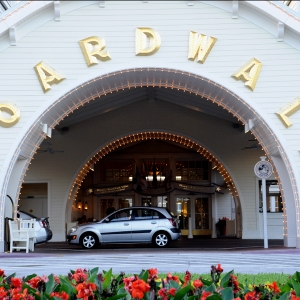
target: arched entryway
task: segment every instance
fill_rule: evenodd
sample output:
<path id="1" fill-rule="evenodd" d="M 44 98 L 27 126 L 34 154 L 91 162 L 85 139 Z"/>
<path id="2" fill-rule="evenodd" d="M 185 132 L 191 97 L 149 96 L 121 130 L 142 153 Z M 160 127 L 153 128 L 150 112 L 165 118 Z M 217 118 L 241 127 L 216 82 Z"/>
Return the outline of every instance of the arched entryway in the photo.
<path id="1" fill-rule="evenodd" d="M 167 89 L 176 92 L 190 94 L 202 101 L 208 101 L 232 114 L 239 123 L 244 124 L 250 119 L 254 121 L 254 127 L 250 130 L 259 142 L 274 167 L 282 191 L 285 210 L 285 220 L 284 224 L 285 236 L 285 246 L 295 246 L 297 228 L 289 224 L 296 224 L 296 216 L 298 216 L 298 193 L 293 174 L 283 148 L 278 139 L 266 122 L 250 104 L 236 94 L 216 82 L 204 77 L 178 70 L 153 68 L 143 68 L 139 69 L 123 70 L 100 76 L 78 86 L 61 97 L 54 103 L 48 107 L 32 126 L 16 150 L 15 157 L 6 175 L 5 185 L 2 189 L 1 201 L 4 202 L 8 183 L 13 184 L 10 180 L 13 173 L 19 180 L 18 185 L 14 186 L 14 196 L 17 200 L 20 188 L 29 164 L 39 146 L 45 137 L 41 124 L 49 124 L 53 129 L 59 126 L 60 122 L 66 118 L 74 111 L 93 101 L 101 101 L 106 95 L 127 90 L 135 90 L 141 88 L 152 88 Z M 117 138 L 134 139 L 134 133 L 126 136 L 122 136 L 112 139 L 100 147 L 101 155 L 109 152 L 111 148 L 118 144 Z M 84 170 L 86 162 L 97 153 L 99 149 L 87 156 L 80 169 Z M 24 161 L 17 161 L 20 156 L 29 158 Z M 74 180 L 68 185 L 71 192 Z M 173 99 L 177 101 L 184 103 L 184 99 Z M 159 135 L 165 131 L 158 131 Z M 67 196 L 63 203 L 68 201 Z M 192 106 L 188 102 L 186 106 Z M 193 143 L 192 139 L 188 142 Z"/>
<path id="2" fill-rule="evenodd" d="M 201 233 L 211 234 L 216 237 L 214 225 L 217 219 L 215 205 L 215 197 L 213 197 L 213 204 L 208 196 L 217 193 L 224 194 L 225 189 L 230 195 L 235 205 L 235 220 L 234 218 L 236 236 L 241 238 L 242 228 L 242 213 L 238 190 L 234 183 L 229 171 L 215 155 L 204 147 L 191 139 L 180 135 L 166 132 L 152 131 L 154 132 L 140 132 L 119 138 L 102 148 L 91 158 L 86 162 L 74 181 L 70 192 L 66 212 L 66 219 L 70 221 L 74 221 L 74 217 L 70 219 L 72 213 L 78 213 L 77 205 L 80 205 L 79 212 L 84 212 L 84 205 L 88 211 L 88 204 L 86 200 L 80 200 L 86 196 L 98 195 L 98 203 L 101 196 L 111 202 L 116 202 L 112 199 L 120 193 L 133 190 L 138 193 L 144 196 L 145 200 L 153 195 L 160 198 L 164 195 L 167 195 L 167 200 L 171 201 L 173 205 L 167 207 L 178 214 L 183 213 L 183 209 L 175 208 L 175 198 L 173 194 L 174 190 L 178 190 L 186 194 L 186 198 L 190 199 L 192 195 L 198 195 L 196 202 L 208 201 L 204 204 L 207 212 L 198 218 L 206 218 L 206 226 L 203 228 L 201 224 L 193 227 L 193 228 L 206 229 L 210 229 Z M 85 191 L 81 190 L 81 196 L 77 195 L 88 173 L 92 173 L 96 168 L 97 163 L 102 159 L 120 148 L 147 141 L 156 141 L 154 140 L 171 142 L 187 149 L 184 159 L 189 159 L 189 153 L 193 151 L 203 158 L 204 160 L 209 162 L 209 167 L 205 164 L 207 169 L 201 172 L 203 165 L 199 168 L 199 176 L 193 175 L 201 180 L 194 180 L 195 184 L 190 184 L 187 177 L 183 180 L 177 176 L 176 167 L 174 164 L 181 163 L 173 159 L 174 153 L 171 153 L 172 159 L 168 159 L 170 152 L 160 162 L 157 158 L 157 154 L 165 153 L 158 151 L 156 155 L 152 153 L 156 159 L 151 158 L 146 160 L 150 166 L 147 167 L 144 159 L 145 153 L 141 152 L 132 154 L 133 157 L 137 156 L 133 165 L 128 161 L 130 171 L 128 173 L 132 178 L 128 178 L 121 184 L 118 179 L 117 185 L 107 180 L 106 185 L 98 186 L 90 182 L 90 187 L 85 187 Z M 153 170 L 154 164 L 157 171 L 157 186 L 153 188 L 152 179 L 147 178 L 148 174 L 153 176 Z M 216 171 L 221 175 L 223 179 L 220 184 L 211 181 L 213 177 L 211 173 Z M 142 188 L 138 186 L 138 182 L 134 182 L 134 176 L 141 177 L 141 173 L 144 173 L 144 181 L 142 181 Z M 106 204 L 104 200 L 103 205 L 100 205 L 101 214 L 101 218 L 105 217 Z M 139 200 L 138 205 L 144 205 L 143 200 Z M 193 221 L 195 224 L 195 211 L 192 216 Z M 157 198 L 154 205 L 159 205 Z M 177 200 L 182 202 L 182 196 Z M 130 206 L 135 201 L 131 200 Z M 94 217 L 97 212 L 92 212 Z M 185 218 L 187 218 L 187 212 L 185 212 Z M 164 146 L 157 144 L 156 147 Z M 203 222 L 199 219 L 198 224 Z M 117 171 L 114 172 L 118 176 Z M 138 175 L 134 174 L 138 171 Z"/>

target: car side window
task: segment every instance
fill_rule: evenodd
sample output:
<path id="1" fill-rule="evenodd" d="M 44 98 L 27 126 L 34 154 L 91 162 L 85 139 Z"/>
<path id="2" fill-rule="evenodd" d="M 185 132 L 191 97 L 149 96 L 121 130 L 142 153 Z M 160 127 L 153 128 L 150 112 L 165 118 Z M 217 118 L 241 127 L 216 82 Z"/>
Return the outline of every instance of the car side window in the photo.
<path id="1" fill-rule="evenodd" d="M 113 222 L 123 221 L 130 220 L 131 218 L 131 214 L 132 210 L 122 210 L 124 211 L 114 213 L 111 217 L 110 215 L 110 221 Z"/>
<path id="2" fill-rule="evenodd" d="M 140 220 L 155 219 L 159 219 L 164 217 L 158 212 L 159 211 L 148 209 L 136 209 L 134 212 L 135 216 L 135 220 Z"/>

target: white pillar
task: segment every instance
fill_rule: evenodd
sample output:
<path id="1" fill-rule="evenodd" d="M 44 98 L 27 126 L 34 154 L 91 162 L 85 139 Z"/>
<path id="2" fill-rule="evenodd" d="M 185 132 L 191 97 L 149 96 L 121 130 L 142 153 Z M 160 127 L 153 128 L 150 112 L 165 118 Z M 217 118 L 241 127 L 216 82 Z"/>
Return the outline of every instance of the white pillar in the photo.
<path id="1" fill-rule="evenodd" d="M 189 225 L 188 232 L 188 238 L 193 238 L 192 231 L 192 220 L 190 216 L 188 219 L 188 227 Z"/>
<path id="2" fill-rule="evenodd" d="M 270 205 L 271 203 L 270 208 L 270 212 L 275 212 L 276 211 L 276 207 L 275 203 L 276 197 L 275 196 L 271 196 L 270 199 Z"/>
<path id="3" fill-rule="evenodd" d="M 266 179 L 264 178 L 262 178 L 262 185 L 263 203 L 263 219 L 264 231 L 263 229 L 264 235 L 264 248 L 268 248 L 268 242 L 267 225 L 267 213 L 266 196 Z"/>

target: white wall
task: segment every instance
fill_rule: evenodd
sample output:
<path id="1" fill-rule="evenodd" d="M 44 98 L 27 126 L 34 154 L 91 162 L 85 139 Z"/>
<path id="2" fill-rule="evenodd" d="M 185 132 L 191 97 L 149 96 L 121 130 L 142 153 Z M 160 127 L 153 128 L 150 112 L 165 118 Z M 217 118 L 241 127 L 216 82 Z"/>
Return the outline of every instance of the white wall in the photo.
<path id="1" fill-rule="evenodd" d="M 21 121 L 11 128 L 0 127 L 0 182 L 2 183 L 12 156 L 19 142 L 36 118 L 61 95 L 85 79 L 115 70 L 151 66 L 177 69 L 198 74 L 206 74 L 237 93 L 249 101 L 276 132 L 282 142 L 295 170 L 299 169 L 300 111 L 295 112 L 291 117 L 294 126 L 287 130 L 275 112 L 300 95 L 299 75 L 300 60 L 299 51 L 283 42 L 279 43 L 274 35 L 244 18 L 232 19 L 231 13 L 209 4 L 197 1 L 190 7 L 186 1 L 133 1 L 129 3 L 124 1 L 107 1 L 104 8 L 99 7 L 99 1 L 84 2 L 71 1 L 61 4 L 61 21 L 54 21 L 52 5 L 18 26 L 17 34 L 17 46 L 9 46 L 8 36 L 1 36 L 3 43 L 0 54 L 0 101 L 13 101 L 21 109 Z M 160 111 L 163 115 L 156 128 L 167 128 L 193 137 L 206 145 L 222 158 L 233 175 L 241 196 L 243 215 L 243 226 L 249 232 L 244 236 L 260 236 L 258 225 L 257 210 L 255 199 L 253 167 L 259 156 L 258 152 L 244 154 L 240 151 L 239 138 L 241 132 L 234 132 L 229 124 L 215 124 L 214 120 L 204 116 L 199 121 L 199 115 L 194 114 L 184 115 L 183 109 L 160 103 L 153 106 L 143 103 L 114 112 L 102 118 L 81 123 L 66 135 L 53 138 L 53 146 L 64 147 L 66 155 L 60 161 L 59 154 L 46 157 L 37 156 L 30 167 L 26 180 L 45 179 L 52 179 L 50 214 L 54 236 L 53 240 L 64 240 L 65 208 L 72 177 L 89 154 L 115 137 L 138 129 L 150 129 L 154 127 L 141 114 Z M 190 30 L 199 32 L 216 37 L 218 41 L 203 65 L 187 59 L 188 39 Z M 89 36 L 97 36 L 104 38 L 112 59 L 89 68 L 86 65 L 78 41 Z M 159 32 L 162 40 L 162 46 L 156 54 L 147 57 L 135 56 L 135 29 L 139 26 L 148 26 Z M 237 81 L 230 76 L 253 57 L 258 59 L 264 64 L 254 92 L 247 89 L 242 81 Z M 44 94 L 34 70 L 34 66 L 43 60 L 66 77 L 61 83 L 53 85 L 50 91 Z M 230 148 L 224 149 L 227 135 L 234 141 Z M 143 121 L 142 126 L 134 121 L 137 111 Z M 174 117 L 186 118 L 186 123 L 177 124 Z M 202 133 L 200 125 L 208 130 Z M 171 112 L 166 121 L 166 111 Z M 298 180 L 298 170 L 294 175 Z M 117 123 L 122 126 L 114 128 Z"/>

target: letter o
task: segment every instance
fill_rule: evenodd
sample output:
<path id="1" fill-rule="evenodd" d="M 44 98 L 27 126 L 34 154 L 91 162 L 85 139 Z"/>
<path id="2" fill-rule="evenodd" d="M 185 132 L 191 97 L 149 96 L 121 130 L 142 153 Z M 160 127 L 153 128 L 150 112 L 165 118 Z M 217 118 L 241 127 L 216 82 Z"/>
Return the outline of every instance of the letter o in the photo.
<path id="1" fill-rule="evenodd" d="M 21 116 L 19 108 L 13 103 L 0 103 L 0 126 L 5 127 L 10 127 L 16 124 L 19 120 Z M 3 116 L 2 112 L 4 112 L 10 115 L 11 116 Z"/>

